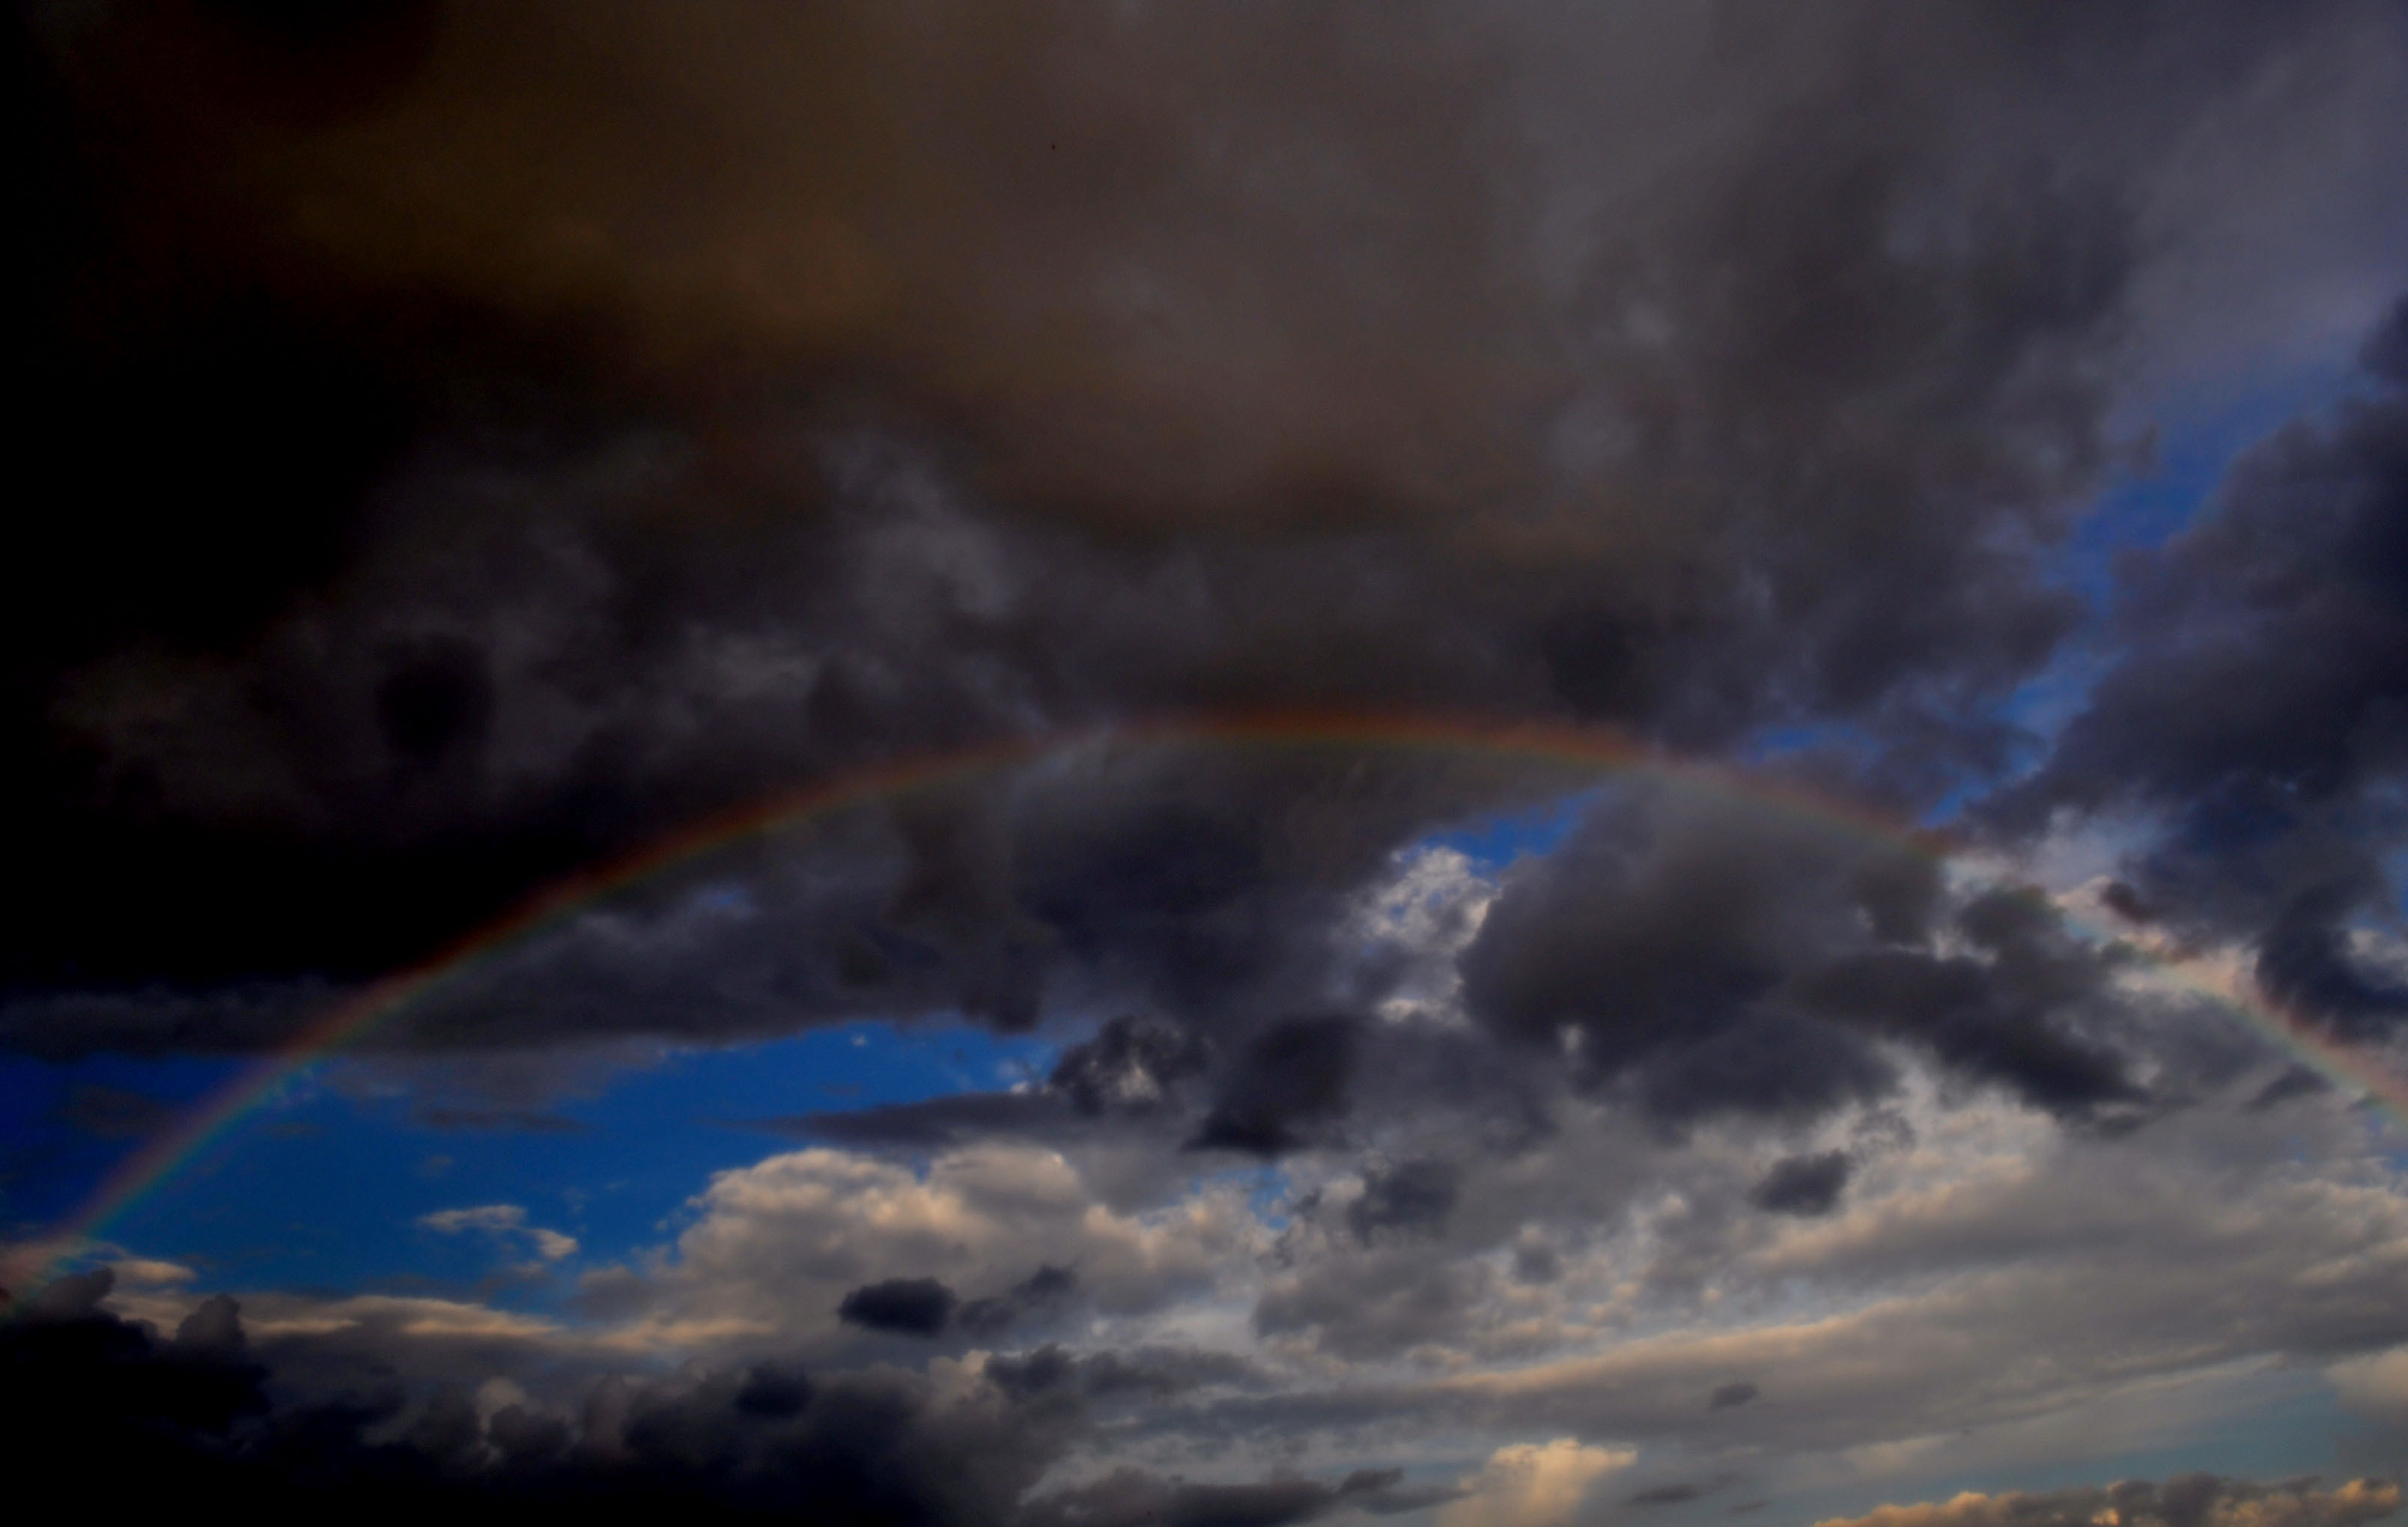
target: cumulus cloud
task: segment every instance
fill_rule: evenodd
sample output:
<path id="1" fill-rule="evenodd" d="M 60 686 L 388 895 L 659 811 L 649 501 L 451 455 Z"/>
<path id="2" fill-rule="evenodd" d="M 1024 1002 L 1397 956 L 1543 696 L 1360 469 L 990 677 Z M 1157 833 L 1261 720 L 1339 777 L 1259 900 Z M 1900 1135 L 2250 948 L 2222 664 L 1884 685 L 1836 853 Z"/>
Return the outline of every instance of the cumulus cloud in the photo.
<path id="1" fill-rule="evenodd" d="M 1567 1436 L 1542 1444 L 1516 1444 L 1498 1449 L 1477 1473 L 1464 1482 L 1465 1497 L 1441 1508 L 1437 1519 L 1442 1527 L 1557 1527 L 1572 1520 L 1593 1485 L 1603 1477 L 1627 1467 L 1637 1457 L 1631 1450 L 1585 1445 Z"/>
<path id="2" fill-rule="evenodd" d="M 60 1308 L 0 1326 L 0 1369 L 9 1377 L 8 1416 L 30 1449 L 26 1479 L 67 1483 L 108 1463 L 128 1471 L 118 1496 L 140 1504 L 316 1509 L 371 1497 L 378 1511 L 408 1509 L 492 1520 L 531 1509 L 622 1511 L 641 1506 L 745 1513 L 806 1502 L 830 1519 L 1000 1524 L 1059 1448 L 1059 1425 L 976 1385 L 952 1390 L 890 1371 L 810 1381 L 793 1366 L 760 1363 L 726 1372 L 649 1380 L 606 1379 L 591 1388 L 575 1414 L 534 1403 L 507 1382 L 473 1398 L 454 1388 L 414 1396 L 386 1373 L 337 1396 L 294 1403 L 269 1391 L 266 1368 L 247 1361 L 242 1319 L 234 1303 L 220 1296 L 198 1306 L 169 1344 L 101 1311 Z"/>
<path id="3" fill-rule="evenodd" d="M 1264 1244 L 1264 1232 L 1237 1186 L 1207 1188 L 1161 1206 L 1121 1215 L 1105 1207 L 1073 1159 L 1044 1146 L 991 1143 L 935 1156 L 921 1172 L 909 1163 L 824 1148 L 791 1152 L 718 1176 L 696 1202 L 697 1219 L 676 1240 L 676 1263 L 650 1278 L 593 1273 L 586 1288 L 597 1309 L 641 1307 L 639 1326 L 673 1339 L 681 1331 L 709 1329 L 824 1343 L 841 1339 L 840 1320 L 863 1331 L 993 1338 L 1088 1300 L 1104 1313 L 1140 1311 L 1211 1290 Z"/>

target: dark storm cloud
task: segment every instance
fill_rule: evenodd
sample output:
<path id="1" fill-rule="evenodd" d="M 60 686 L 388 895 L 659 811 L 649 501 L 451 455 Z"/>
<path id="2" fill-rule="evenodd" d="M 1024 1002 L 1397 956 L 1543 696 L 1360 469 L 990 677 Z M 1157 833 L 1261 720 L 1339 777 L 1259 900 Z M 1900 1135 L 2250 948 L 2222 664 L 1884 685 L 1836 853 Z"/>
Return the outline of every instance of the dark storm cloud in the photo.
<path id="1" fill-rule="evenodd" d="M 562 1511 L 625 1520 L 665 1512 L 710 1521 L 807 1511 L 814 1520 L 953 1524 L 1165 1523 L 1273 1526 L 1351 1507 L 1380 1514 L 1431 1506 L 1454 1491 L 1400 1487 L 1396 1471 L 1359 1471 L 1331 1484 L 1289 1477 L 1240 1485 L 1201 1485 L 1126 1470 L 1096 1484 L 1033 1497 L 1029 1491 L 1099 1406 L 1154 1404 L 1201 1385 L 1246 1384 L 1257 1376 L 1228 1354 L 1148 1349 L 1072 1356 L 1054 1348 L 993 1359 L 988 1379 L 965 1396 L 940 1397 L 926 1381 L 887 1369 L 818 1375 L 777 1359 L 670 1379 L 602 1378 L 566 1410 L 530 1400 L 505 1405 L 486 1419 L 457 1387 L 411 1390 L 384 1368 L 356 1370 L 368 1383 L 301 1397 L 337 1370 L 312 1364 L 310 1336 L 274 1342 L 277 1369 L 252 1358 L 236 1302 L 220 1294 L 197 1306 L 170 1342 L 95 1307 L 112 1288 L 107 1269 L 56 1279 L 0 1327 L 0 1407 L 24 1449 L 18 1482 L 34 1491 L 109 1477 L 111 1498 L 127 1504 L 319 1510 L 372 1501 L 380 1516 L 427 1513 L 479 1522 Z M 1040 1299 L 1061 1292 L 1050 1268 L 1028 1281 Z"/>
<path id="2" fill-rule="evenodd" d="M 1828 1214 L 1837 1206 L 1853 1170 L 1853 1163 L 1845 1152 L 1834 1151 L 1807 1156 L 1785 1157 L 1776 1163 L 1749 1193 L 1749 1201 L 1764 1211 L 1809 1218 Z"/>
<path id="3" fill-rule="evenodd" d="M 2114 960 L 2070 934 L 2054 906 L 2017 892 L 2001 890 L 1983 893 L 1957 911 L 1954 927 L 1979 956 L 1894 949 L 1848 954 L 1800 977 L 1795 998 L 1806 1008 L 1925 1044 L 1940 1060 L 1971 1077 L 2003 1084 L 2035 1106 L 2068 1115 L 2085 1115 L 2114 1105 L 2141 1103 L 2146 1094 L 2129 1074 L 2128 1057 L 2084 1030 L 2085 1008 L 2097 1008 Z"/>
<path id="4" fill-rule="evenodd" d="M 16 21 L 37 277 L 22 290 L 40 388 L 20 471 L 33 542 L 10 561 L 5 727 L 27 782 L 7 803 L 30 906 L 7 922 L 8 1042 L 39 1049 L 275 1044 L 305 1017 L 308 979 L 338 986 L 415 961 L 538 885 L 733 803 L 898 753 L 1133 715 L 1290 705 L 1461 709 L 1590 720 L 1705 749 L 1768 723 L 1850 721 L 1894 788 L 1928 797 L 2005 756 L 1985 707 L 2044 661 L 2077 613 L 2044 562 L 2108 454 L 2105 382 L 2147 264 L 2150 174 L 2287 49 L 2341 50 L 2366 18 L 2347 5 L 2007 16 L 1975 6 L 1510 18 L 1341 6 L 1305 13 L 1010 7 L 950 26 L 882 7 L 569 9 L 532 4 L 359 7 L 322 27 L 273 7 L 24 12 Z M 598 935 L 395 1026 L 394 1044 L 556 1044 L 601 1031 L 728 1036 L 851 1015 L 955 1009 L 1012 1028 L 1087 993 L 1251 1035 L 1262 1013 L 1301 1009 L 1299 963 L 1387 849 L 1531 789 L 1526 776 L 1430 780 L 1390 760 L 1369 791 L 1291 810 L 1297 780 L 1226 772 L 1188 791 L 904 811 L 842 887 L 765 879 L 760 938 L 694 926 L 636 956 Z M 1763 1051 L 1835 1057 L 1758 1107 L 1804 1106 L 1875 1085 L 1861 1055 L 1734 1019 Z M 1695 1112 L 1731 1079 L 1666 1071 L 1666 1114 Z"/>
<path id="5" fill-rule="evenodd" d="M 2349 929 L 2361 919 L 2397 913 L 2385 857 L 2408 833 L 2396 795 L 2408 758 L 2401 708 L 2408 700 L 2408 395 L 2394 374 L 2408 311 L 2403 301 L 2365 348 L 2370 369 L 2389 382 L 2275 432 L 2238 462 L 2202 521 L 2159 549 L 2129 555 L 2120 566 L 2117 621 L 2124 649 L 2036 775 L 1993 803 L 1995 819 L 2029 829 L 2052 810 L 2149 812 L 2160 825 L 2135 861 L 2130 904 L 2192 931 L 2253 941 L 2258 979 L 2276 998 L 2353 1037 L 2389 1033 L 2408 1012 L 2408 990 L 2353 957 Z"/>
<path id="6" fill-rule="evenodd" d="M 1973 1077 L 2002 1083 L 2035 1104 L 2072 1115 L 2141 1098 L 2119 1052 L 2083 1029 L 2085 1010 L 2099 1006 L 2113 967 L 2036 900 L 2003 890 L 1959 902 L 1944 892 L 1935 865 L 1901 846 L 1872 841 L 1836 825 L 1792 821 L 1767 810 L 1647 786 L 1602 797 L 1556 852 L 1511 877 L 1462 963 L 1469 1010 L 1502 1039 L 1562 1051 L 1575 1075 L 1597 1086 L 1627 1078 L 1656 1116 L 1673 1126 L 1721 1110 L 1799 1116 L 1885 1092 L 1895 1079 L 1870 1042 L 1876 1036 L 1903 1039 Z M 1943 934 L 1970 947 L 1966 954 L 1937 952 Z"/>
<path id="7" fill-rule="evenodd" d="M 2321 1095 L 2330 1091 L 2330 1084 L 2306 1066 L 2293 1065 L 2268 1082 L 2252 1097 L 2249 1106 L 2252 1111 L 2263 1111 L 2301 1096 Z"/>
<path id="8" fill-rule="evenodd" d="M 857 1288 L 846 1293 L 837 1311 L 843 1321 L 871 1330 L 932 1338 L 954 1329 L 972 1340 L 992 1341 L 1019 1327 L 1059 1312 L 1078 1289 L 1077 1276 L 1069 1269 L 1046 1265 L 997 1294 L 964 1301 L 938 1278 L 893 1278 Z"/>
<path id="9" fill-rule="evenodd" d="M 940 1281 L 932 1277 L 889 1279 L 853 1289 L 844 1296 L 837 1312 L 843 1320 L 873 1330 L 927 1336 L 939 1335 L 952 1319 L 958 1303 L 957 1296 Z"/>
<path id="10" fill-rule="evenodd" d="M 818 1520 L 981 1524 L 1012 1521 L 1016 1505 L 1060 1449 L 1076 1415 L 1013 1404 L 992 1392 L 963 1402 L 939 1401 L 923 1381 L 884 1370 L 811 1379 L 792 1364 L 762 1363 L 678 1383 L 603 1379 L 572 1417 L 530 1403 L 506 1406 L 486 1421 L 460 1391 L 438 1389 L 415 1401 L 394 1383 L 313 1400 L 294 1400 L 287 1378 L 249 1359 L 237 1308 L 222 1295 L 200 1305 L 170 1342 L 91 1306 L 108 1289 L 106 1276 L 56 1281 L 28 1312 L 0 1324 L 0 1406 L 23 1449 L 16 1477 L 31 1491 L 85 1489 L 106 1478 L 112 1501 L 158 1508 L 371 1509 L 384 1517 L 424 1512 L 480 1522 L 568 1511 L 622 1520 L 666 1511 L 704 1520 L 747 1520 L 804 1507 Z"/>
<path id="11" fill-rule="evenodd" d="M 1358 1020 L 1341 1016 L 1287 1018 L 1272 1024 L 1256 1036 L 1220 1079 L 1211 1108 L 1188 1144 L 1192 1149 L 1234 1150 L 1268 1158 L 1303 1145 L 1309 1130 L 1342 1113 L 1360 1040 Z"/>
<path id="12" fill-rule="evenodd" d="M 1059 1311 L 1077 1291 L 1079 1279 L 1071 1269 L 1044 1264 L 1027 1277 L 1000 1293 L 968 1301 L 960 1306 L 955 1321 L 957 1328 L 972 1339 L 991 1341 L 1024 1324 Z"/>
<path id="13" fill-rule="evenodd" d="M 1368 1242 L 1383 1233 L 1433 1234 L 1441 1230 L 1455 1204 L 1461 1176 L 1455 1166 L 1442 1161 L 1415 1158 L 1367 1174 L 1362 1195 L 1349 1206 L 1346 1220 L 1357 1237 Z"/>

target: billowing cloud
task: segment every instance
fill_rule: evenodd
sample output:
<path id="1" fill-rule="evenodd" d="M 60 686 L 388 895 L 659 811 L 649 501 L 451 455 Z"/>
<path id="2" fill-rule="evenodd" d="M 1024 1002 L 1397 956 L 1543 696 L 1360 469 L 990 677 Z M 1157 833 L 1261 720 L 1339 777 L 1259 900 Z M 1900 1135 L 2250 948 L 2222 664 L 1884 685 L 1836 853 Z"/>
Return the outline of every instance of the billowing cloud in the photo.
<path id="1" fill-rule="evenodd" d="M 2113 452 L 2108 379 L 2162 247 L 2203 257 L 2199 209 L 2159 188 L 2302 186 L 2286 160 L 2347 145 L 2364 160 L 2332 208 L 2383 205 L 2387 134 L 2304 108 L 2238 146 L 2203 126 L 2326 69 L 2379 103 L 2399 54 L 2367 7 L 2212 7 L 2176 27 L 2070 17 L 2010 26 L 1976 7 L 1608 19 L 1339 9 L 1307 18 L 1020 7 L 964 30 L 880 8 L 738 7 L 709 29 L 655 7 L 575 19 L 534 4 L 308 29 L 203 6 L 154 29 L 112 17 L 34 27 L 49 184 L 93 184 L 46 228 L 40 481 L 12 707 L 36 759 L 20 856 L 50 890 L 11 935 L 22 1046 L 271 1044 L 337 984 L 410 962 L 553 877 L 732 804 L 903 753 L 1159 713 L 1331 705 L 1584 719 L 1697 749 L 1771 725 L 1843 721 L 1877 741 L 1884 779 L 1921 795 L 1996 762 L 2009 735 L 1985 707 L 2045 662 L 2079 613 L 2044 562 Z M 974 802 L 753 890 L 779 959 L 704 916 L 655 920 L 642 963 L 605 939 L 555 957 L 509 1037 L 539 1043 L 601 1029 L 760 1031 L 849 1010 L 955 1006 L 1015 1025 L 1068 997 L 1052 974 L 1065 954 L 1192 1008 L 1276 959 L 1276 927 L 1337 915 L 1320 893 L 1433 825 L 1519 793 L 1495 772 L 1438 790 L 1371 777 L 1300 817 L 1227 777 L 996 833 Z M 2287 223 L 2317 259 L 2375 237 L 2300 208 Z M 423 1042 L 495 1044 L 502 1033 L 428 1013 L 400 1032 Z M 222 541 L 170 507 L 200 498 L 250 506 Z M 126 452 L 99 443 L 147 429 L 169 443 Z"/>
<path id="2" fill-rule="evenodd" d="M 2035 776 L 2002 797 L 2000 813 L 2028 820 L 2045 810 L 2143 814 L 2157 824 L 2129 868 L 2140 883 L 2128 905 L 2175 919 L 2197 936 L 2247 939 L 2254 947 L 2256 978 L 2275 996 L 2342 1035 L 2364 1041 L 2390 1033 L 2408 1010 L 2408 987 L 2353 953 L 2352 927 L 2394 905 L 2384 860 L 2402 839 L 2395 792 L 2404 759 L 2395 718 L 2408 684 L 2398 657 L 2408 642 L 2408 383 L 2392 357 L 2408 324 L 2405 298 L 2365 350 L 2375 385 L 2322 419 L 2298 421 L 2264 440 L 2238 464 L 2209 514 L 2162 547 L 2127 560 L 2122 572 L 2120 654 Z"/>

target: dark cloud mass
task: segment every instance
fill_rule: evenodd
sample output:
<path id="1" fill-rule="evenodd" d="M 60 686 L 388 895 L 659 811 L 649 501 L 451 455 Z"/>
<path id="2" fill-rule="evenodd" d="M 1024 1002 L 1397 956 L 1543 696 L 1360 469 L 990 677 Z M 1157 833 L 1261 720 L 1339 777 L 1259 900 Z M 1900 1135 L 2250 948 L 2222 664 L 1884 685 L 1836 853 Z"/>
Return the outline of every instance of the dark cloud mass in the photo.
<path id="1" fill-rule="evenodd" d="M 1845 1153 L 1834 1151 L 1809 1156 L 1781 1158 L 1750 1192 L 1750 1202 L 1768 1212 L 1810 1217 L 1830 1213 L 1838 1205 L 1853 1167 Z"/>
<path id="2" fill-rule="evenodd" d="M 843 1522 L 990 1522 L 1002 1520 L 1060 1444 L 1059 1420 L 995 1400 L 948 1404 L 892 1371 L 810 1383 L 798 1369 L 758 1366 L 690 1383 L 604 1380 L 573 1418 L 512 1405 L 483 1420 L 456 1392 L 411 1402 L 395 1387 L 298 1406 L 276 1404 L 266 1368 L 245 1361 L 238 1313 L 230 1306 L 206 1306 L 168 1344 L 105 1312 L 51 1308 L 0 1327 L 0 1363 L 8 1423 L 28 1449 L 16 1477 L 25 1488 L 103 1490 L 111 1502 L 146 1508 L 365 1512 L 370 1520 L 509 1520 L 557 1510 L 628 1521 L 664 1511 L 745 1521 L 809 1501 L 816 1520 Z"/>
<path id="3" fill-rule="evenodd" d="M 842 1320 L 871 1329 L 930 1337 L 940 1333 L 952 1319 L 958 1303 L 955 1293 L 936 1278 L 894 1278 L 858 1288 L 845 1295 L 838 1312 Z"/>
<path id="4" fill-rule="evenodd" d="M 1196 1149 L 1226 1149 L 1271 1157 L 1303 1143 L 1301 1131 L 1341 1112 L 1360 1038 L 1356 1022 L 1344 1017 L 1291 1018 L 1274 1022 L 1254 1040 L 1223 1079 L 1211 1108 L 1190 1143 Z"/>
<path id="5" fill-rule="evenodd" d="M 2297 421 L 2264 440 L 2240 463 L 2203 520 L 2160 548 L 2128 556 L 2119 571 L 2123 650 L 2037 775 L 2001 796 L 2001 815 L 2029 822 L 2043 809 L 2152 812 L 2164 825 L 2136 866 L 2145 878 L 2133 899 L 2206 931 L 2253 939 L 2258 978 L 2272 992 L 2349 1037 L 2376 1037 L 2408 1016 L 2408 988 L 2352 960 L 2348 930 L 2362 919 L 2396 916 L 2397 897 L 2384 861 L 2403 839 L 2397 788 L 2408 753 L 2400 714 L 2408 694 L 2408 399 L 2396 357 L 2408 319 L 2403 300 L 2364 349 L 2375 386 L 2340 405 L 2328 419 Z"/>
<path id="6" fill-rule="evenodd" d="M 518 1519 L 573 1514 L 1043 1527 L 1262 1527 L 1395 1515 L 1437 1527 L 1559 1527 L 1810 1478 L 1968 1477 L 2148 1391 L 2214 1416 L 2318 1381 L 2372 1469 L 2408 1391 L 2397 1153 L 2315 1164 L 2356 1123 L 2348 1077 L 2408 1044 L 2408 27 L 2383 0 L 1649 5 L 661 0 L 27 0 L 7 20 L 16 370 L 8 554 L 0 558 L 1 1062 L 65 1082 L 0 1143 L 0 1267 L 41 1272 L 0 1315 L 0 1403 L 22 1481 L 123 1480 L 128 1506 Z M 398 992 L 326 1083 L 381 1131 L 456 1130 L 420 1178 L 609 1167 L 395 1210 L 394 1224 L 507 1223 L 494 1269 L 385 1277 L 367 1215 L 282 1261 L 228 1217 L 81 1221 L 42 1175 L 165 1135 L 179 1111 L 124 1078 L 290 1055 L 349 1001 Z M 1868 1527 L 2358 1527 L 2387 1490 L 2198 1477 L 1883 1509 Z M 619 1079 L 853 1022 L 863 1077 L 687 1107 L 710 1149 L 660 1162 L 618 1137 Z M 966 1023 L 1010 1063 L 893 1058 Z M 2342 1047 L 2303 1070 L 2264 1045 L 2285 1013 Z"/>
<path id="7" fill-rule="evenodd" d="M 926 28 L 889 7 L 738 6 L 707 29 L 656 7 L 573 16 L 532 5 L 409 7 L 409 20 L 318 30 L 198 5 L 147 21 L 36 10 L 18 22 L 46 285 L 30 288 L 43 388 L 12 661 L 22 861 L 48 889 L 8 935 L 21 987 L 367 975 L 414 957 L 541 881 L 734 801 L 894 753 L 1133 715 L 1303 704 L 1503 710 L 1606 722 L 1698 747 L 1773 721 L 1876 724 L 1909 773 L 1977 764 L 1997 741 L 1979 706 L 2044 659 L 2075 613 L 2037 562 L 2105 452 L 2103 374 L 2138 261 L 2136 176 L 2265 50 L 2315 33 L 2317 15 L 2157 29 L 1942 7 L 1639 21 L 1591 40 L 1624 104 L 1570 115 L 1513 26 L 1343 7 L 1272 19 L 1010 9 L 976 27 Z M 1346 847 L 1213 794 L 1044 824 L 1005 884 L 956 833 L 910 834 L 904 926 L 849 944 L 856 985 L 932 945 L 960 963 L 946 995 L 1018 1022 L 1053 959 L 1145 958 L 1176 988 L 1209 978 L 1272 884 L 1344 872 Z M 1464 801 L 1381 801 L 1349 829 L 1386 847 Z M 211 1007 L 159 1020 L 179 1035 L 250 1042 Z M 2083 164 L 2051 163 L 2055 117 L 2082 125 Z M 2157 88 L 2096 93 L 2119 55 Z M 775 1005 L 809 1014 L 847 999 L 805 985 Z"/>

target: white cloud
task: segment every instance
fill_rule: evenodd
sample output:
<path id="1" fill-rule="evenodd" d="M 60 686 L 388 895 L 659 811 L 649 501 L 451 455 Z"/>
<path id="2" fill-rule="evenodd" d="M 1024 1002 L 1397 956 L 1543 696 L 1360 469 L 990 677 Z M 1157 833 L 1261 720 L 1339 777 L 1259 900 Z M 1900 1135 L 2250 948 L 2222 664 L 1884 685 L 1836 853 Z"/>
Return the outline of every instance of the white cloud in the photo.
<path id="1" fill-rule="evenodd" d="M 1390 1021 L 1426 1020 L 1458 1026 L 1464 1022 L 1458 957 L 1477 935 L 1499 886 L 1458 849 L 1427 846 L 1398 855 L 1393 876 L 1366 892 L 1339 931 L 1350 981 L 1359 983 L 1376 972 L 1376 1010 Z"/>
<path id="2" fill-rule="evenodd" d="M 198 1276 L 194 1268 L 172 1261 L 136 1257 L 124 1257 L 108 1263 L 121 1288 L 158 1288 L 190 1283 Z"/>
<path id="3" fill-rule="evenodd" d="M 1540 1445 L 1517 1444 L 1498 1449 L 1477 1474 L 1464 1481 L 1468 1493 L 1438 1513 L 1438 1527 L 1555 1527 L 1571 1520 L 1595 1481 L 1635 1462 L 1635 1450 L 1585 1445 L 1567 1436 Z"/>
<path id="4" fill-rule="evenodd" d="M 547 1261 L 557 1261 L 574 1254 L 579 1249 L 579 1243 L 575 1238 L 560 1233 L 538 1227 L 528 1232 L 540 1256 Z"/>
<path id="5" fill-rule="evenodd" d="M 498 1204 L 437 1211 L 423 1216 L 416 1221 L 421 1226 L 448 1235 L 472 1230 L 497 1235 L 524 1234 L 544 1261 L 556 1262 L 574 1254 L 580 1245 L 574 1237 L 553 1230 L 527 1224 L 527 1211 L 521 1205 Z"/>
<path id="6" fill-rule="evenodd" d="M 422 1216 L 417 1224 L 447 1234 L 472 1229 L 499 1233 L 519 1229 L 525 1222 L 526 1211 L 522 1206 L 500 1204 L 439 1211 Z"/>
<path id="7" fill-rule="evenodd" d="M 652 1282 L 648 1320 L 779 1332 L 790 1337 L 840 1335 L 835 1311 L 845 1292 L 867 1282 L 900 1277 L 937 1277 L 966 1300 L 994 1294 L 1048 1264 L 1070 1269 L 1082 1296 L 1106 1317 L 1139 1317 L 1182 1298 L 1207 1296 L 1226 1278 L 1246 1277 L 1269 1240 L 1238 1183 L 1208 1183 L 1152 1211 L 1122 1213 L 1106 1206 L 1066 1154 L 1032 1145 L 986 1145 L 939 1155 L 922 1171 L 874 1156 L 824 1148 L 790 1152 L 717 1175 L 694 1205 L 700 1213 Z"/>

